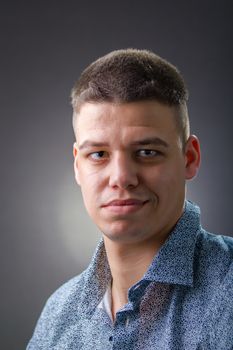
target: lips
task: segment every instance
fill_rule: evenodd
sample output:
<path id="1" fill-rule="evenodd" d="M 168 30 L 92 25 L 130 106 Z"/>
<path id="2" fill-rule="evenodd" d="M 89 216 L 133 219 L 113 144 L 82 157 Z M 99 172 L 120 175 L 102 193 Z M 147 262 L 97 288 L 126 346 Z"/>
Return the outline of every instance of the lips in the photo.
<path id="1" fill-rule="evenodd" d="M 148 200 L 145 201 L 137 199 L 131 198 L 133 199 L 127 199 L 123 200 L 121 199 L 116 199 L 109 202 L 103 205 L 102 208 L 108 212 L 110 214 L 119 217 L 125 217 L 125 215 L 129 215 L 137 212 L 141 210 L 148 201 Z"/>
<path id="2" fill-rule="evenodd" d="M 137 206 L 143 205 L 146 201 L 139 200 L 137 199 L 132 199 L 120 200 L 116 199 L 118 200 L 113 200 L 109 202 L 108 203 L 103 205 L 102 207 L 115 206 L 134 206 L 135 204 L 135 206 L 139 205 Z"/>

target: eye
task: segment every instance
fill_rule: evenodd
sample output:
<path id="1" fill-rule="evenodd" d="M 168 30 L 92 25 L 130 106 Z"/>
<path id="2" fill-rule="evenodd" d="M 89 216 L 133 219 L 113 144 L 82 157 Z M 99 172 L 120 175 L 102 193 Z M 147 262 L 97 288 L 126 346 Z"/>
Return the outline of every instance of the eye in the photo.
<path id="1" fill-rule="evenodd" d="M 104 151 L 96 151 L 98 152 L 94 152 L 90 154 L 89 153 L 89 157 L 93 160 L 97 160 L 96 161 L 103 159 L 107 157 L 107 153 Z"/>
<path id="2" fill-rule="evenodd" d="M 142 149 L 137 151 L 137 156 L 144 158 L 152 158 L 157 156 L 161 153 L 159 151 L 147 149 Z"/>

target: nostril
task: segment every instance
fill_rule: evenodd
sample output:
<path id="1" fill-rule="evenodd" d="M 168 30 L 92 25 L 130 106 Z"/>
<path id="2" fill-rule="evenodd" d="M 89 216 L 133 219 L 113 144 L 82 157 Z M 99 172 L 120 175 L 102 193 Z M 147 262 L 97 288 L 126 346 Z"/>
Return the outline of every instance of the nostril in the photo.
<path id="1" fill-rule="evenodd" d="M 137 186 L 139 181 L 138 179 L 138 175 L 132 171 L 130 172 L 126 172 L 120 171 L 122 172 L 113 171 L 109 178 L 109 185 L 112 187 L 116 187 L 125 189 L 128 188 L 133 188 Z"/>

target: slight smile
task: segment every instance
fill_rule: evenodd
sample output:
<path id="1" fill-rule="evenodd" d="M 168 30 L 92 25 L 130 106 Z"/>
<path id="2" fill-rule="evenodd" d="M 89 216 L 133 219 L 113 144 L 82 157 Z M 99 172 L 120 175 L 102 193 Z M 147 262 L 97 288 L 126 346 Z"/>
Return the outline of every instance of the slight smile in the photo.
<path id="1" fill-rule="evenodd" d="M 135 212 L 141 209 L 148 201 L 149 200 L 144 201 L 136 199 L 131 199 L 121 200 L 117 199 L 111 201 L 106 204 L 102 205 L 102 208 L 109 210 L 111 212 L 118 214 L 126 214 Z"/>

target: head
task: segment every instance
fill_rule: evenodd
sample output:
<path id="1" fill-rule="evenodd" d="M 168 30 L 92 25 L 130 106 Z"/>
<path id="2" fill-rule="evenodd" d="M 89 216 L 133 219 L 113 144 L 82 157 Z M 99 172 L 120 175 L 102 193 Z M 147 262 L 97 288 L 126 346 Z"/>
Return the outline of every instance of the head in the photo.
<path id="1" fill-rule="evenodd" d="M 151 52 L 135 50 L 120 50 L 109 54 L 93 63 L 86 69 L 72 91 L 72 102 L 74 110 L 73 122 L 76 139 L 74 146 L 74 169 L 77 182 L 81 187 L 85 205 L 90 216 L 103 233 L 106 239 L 131 243 L 154 239 L 163 241 L 182 214 L 185 196 L 185 182 L 196 175 L 200 160 L 200 152 L 198 139 L 194 136 L 189 134 L 189 126 L 186 103 L 188 94 L 182 78 L 175 67 Z"/>
<path id="2" fill-rule="evenodd" d="M 164 59 L 160 57 L 152 52 L 145 50 L 127 49 L 114 51 L 98 59 L 86 68 L 72 90 L 73 122 L 74 132 L 78 115 L 81 107 L 85 102 L 100 103 L 104 102 L 117 103 L 127 103 L 139 101 L 144 101 L 155 100 L 167 106 L 173 107 L 175 120 L 182 144 L 184 146 L 189 136 L 189 121 L 187 109 L 188 92 L 183 79 L 177 68 Z"/>

